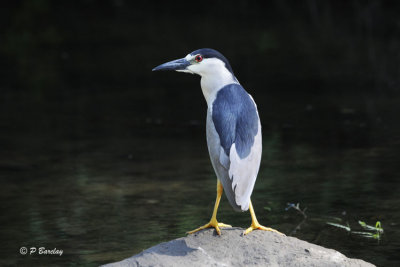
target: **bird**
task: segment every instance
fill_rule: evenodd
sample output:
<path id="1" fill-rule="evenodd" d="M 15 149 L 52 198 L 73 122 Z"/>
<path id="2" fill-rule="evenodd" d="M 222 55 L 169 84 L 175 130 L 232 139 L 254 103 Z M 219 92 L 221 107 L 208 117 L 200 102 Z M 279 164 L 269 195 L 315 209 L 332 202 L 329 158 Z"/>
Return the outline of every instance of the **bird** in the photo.
<path id="1" fill-rule="evenodd" d="M 152 71 L 174 71 L 200 75 L 201 77 L 200 85 L 207 104 L 206 133 L 208 150 L 212 165 L 217 177 L 217 195 L 212 216 L 208 223 L 186 233 L 191 234 L 206 228 L 215 228 L 217 234 L 221 235 L 221 228 L 232 226 L 217 221 L 217 213 L 223 190 L 229 202 L 235 211 L 250 211 L 252 223 L 242 234 L 246 235 L 256 229 L 281 233 L 274 229 L 261 225 L 258 221 L 250 198 L 253 190 L 260 166 L 262 149 L 261 125 L 256 103 L 238 81 L 227 59 L 219 52 L 210 48 L 202 48 L 189 53 L 185 57 L 164 63 L 152 69 Z"/>

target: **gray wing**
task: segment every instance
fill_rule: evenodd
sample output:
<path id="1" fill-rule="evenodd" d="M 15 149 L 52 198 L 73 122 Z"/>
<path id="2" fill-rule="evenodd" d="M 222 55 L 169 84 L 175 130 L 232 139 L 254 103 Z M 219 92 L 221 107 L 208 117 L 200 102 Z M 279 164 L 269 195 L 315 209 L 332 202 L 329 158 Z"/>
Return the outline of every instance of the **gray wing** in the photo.
<path id="1" fill-rule="evenodd" d="M 246 157 L 241 157 L 242 153 L 238 153 L 238 151 L 234 137 L 229 148 L 229 155 L 226 153 L 226 144 L 222 145 L 220 135 L 225 135 L 221 130 L 218 134 L 211 112 L 208 110 L 207 117 L 207 140 L 211 161 L 218 178 L 221 182 L 224 188 L 225 193 L 232 207 L 238 211 L 246 211 L 249 207 L 250 197 L 253 190 L 259 169 L 261 158 L 262 149 L 261 126 L 257 113 L 258 126 L 258 130 L 255 136 L 249 152 Z"/>

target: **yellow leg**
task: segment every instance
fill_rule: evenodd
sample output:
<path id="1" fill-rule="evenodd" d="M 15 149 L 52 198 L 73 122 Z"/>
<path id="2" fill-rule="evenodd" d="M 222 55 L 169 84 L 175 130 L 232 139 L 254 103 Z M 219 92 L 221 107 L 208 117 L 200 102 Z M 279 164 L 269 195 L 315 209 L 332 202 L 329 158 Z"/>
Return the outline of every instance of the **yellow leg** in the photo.
<path id="1" fill-rule="evenodd" d="M 216 218 L 219 204 L 222 195 L 223 189 L 223 187 L 220 181 L 217 178 L 217 195 L 215 204 L 212 216 L 210 222 L 194 230 L 188 232 L 186 233 L 190 234 L 194 233 L 203 229 L 214 227 L 218 235 L 221 235 L 221 232 L 219 227 L 231 227 L 231 225 L 223 224 L 224 223 L 219 223 Z"/>
<path id="2" fill-rule="evenodd" d="M 249 208 L 252 220 L 252 223 L 250 227 L 245 230 L 244 235 L 245 235 L 256 229 L 267 231 L 271 231 L 282 235 L 285 235 L 274 229 L 260 225 L 256 217 L 251 201 L 250 200 Z"/>

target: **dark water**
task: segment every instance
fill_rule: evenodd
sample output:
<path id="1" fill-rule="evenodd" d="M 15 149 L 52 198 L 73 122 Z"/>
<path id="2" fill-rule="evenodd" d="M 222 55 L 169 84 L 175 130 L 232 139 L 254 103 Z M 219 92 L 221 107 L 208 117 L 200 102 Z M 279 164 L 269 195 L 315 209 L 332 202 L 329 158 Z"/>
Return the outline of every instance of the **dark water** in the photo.
<path id="1" fill-rule="evenodd" d="M 60 100 L 41 106 L 32 104 L 32 100 L 18 94 L 8 94 L 2 106 L 0 137 L 2 141 L 0 155 L 2 213 L 8 216 L 1 216 L 1 265 L 95 265 L 121 260 L 160 242 L 183 236 L 186 232 L 208 221 L 214 204 L 216 180 L 208 158 L 203 121 L 187 120 L 177 123 L 155 117 L 137 119 L 141 114 L 134 108 L 135 98 L 134 93 L 81 95 L 78 104 Z M 400 262 L 399 199 L 400 143 L 397 116 L 399 112 L 398 99 L 351 96 L 304 95 L 300 94 L 291 96 L 267 95 L 269 105 L 259 106 L 263 124 L 263 157 L 260 171 L 252 197 L 259 221 L 280 231 L 323 246 L 336 249 L 347 256 L 360 258 L 381 266 L 397 266 Z M 332 222 L 348 225 L 359 231 L 358 220 L 374 225 L 379 220 L 384 230 L 380 240 L 358 236 L 326 224 Z M 223 197 L 218 216 L 220 221 L 242 227 L 250 226 L 249 213 L 235 213 Z M 20 255 L 19 250 L 21 246 L 63 249 L 63 256 Z M 299 213 L 292 209 L 285 211 L 287 203 L 300 203 L 301 208 L 306 208 L 307 220 Z M 109 109 L 106 103 L 119 103 L 119 108 Z M 205 114 L 205 105 L 194 108 Z M 182 109 L 182 113 L 191 113 L 190 109 Z"/>
<path id="2" fill-rule="evenodd" d="M 102 1 L 22 1 L 4 2 L 0 15 L 0 266 L 94 266 L 126 258 L 160 242 L 179 237 L 209 220 L 214 205 L 216 180 L 208 157 L 204 128 L 206 108 L 197 77 L 175 73 L 151 73 L 153 67 L 202 47 L 211 47 L 220 51 L 229 59 L 236 76 L 257 102 L 263 126 L 263 159 L 252 199 L 259 221 L 282 232 L 382 266 L 400 266 L 399 196 L 400 146 L 400 104 L 399 3 L 384 1 L 244 1 L 228 5 L 223 1 L 203 1 L 201 6 L 187 1 L 175 4 L 169 2 L 108 0 Z M 223 197 L 219 211 L 219 221 L 246 228 L 250 223 L 249 213 L 235 213 Z M 379 220 L 385 232 L 379 240 L 354 234 L 325 223 L 347 224 L 355 231 L 362 231 L 359 220 L 373 226 Z M 63 249 L 63 255 L 20 255 L 21 246 Z M 298 203 L 307 215 L 307 219 L 294 209 L 285 210 L 287 203 Z"/>

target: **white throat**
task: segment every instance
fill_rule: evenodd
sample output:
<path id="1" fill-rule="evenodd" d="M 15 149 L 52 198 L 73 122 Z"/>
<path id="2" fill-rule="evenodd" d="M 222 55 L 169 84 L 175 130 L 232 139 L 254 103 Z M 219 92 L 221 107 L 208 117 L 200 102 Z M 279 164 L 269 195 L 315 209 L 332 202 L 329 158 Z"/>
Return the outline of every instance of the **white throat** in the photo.
<path id="1" fill-rule="evenodd" d="M 234 83 L 238 84 L 239 83 L 235 77 L 225 66 L 225 63 L 218 59 L 214 58 L 204 59 L 200 64 L 190 66 L 189 69 L 194 73 L 198 73 L 201 77 L 201 85 L 202 91 L 206 101 L 210 110 L 212 104 L 215 99 L 217 92 L 226 85 Z"/>

